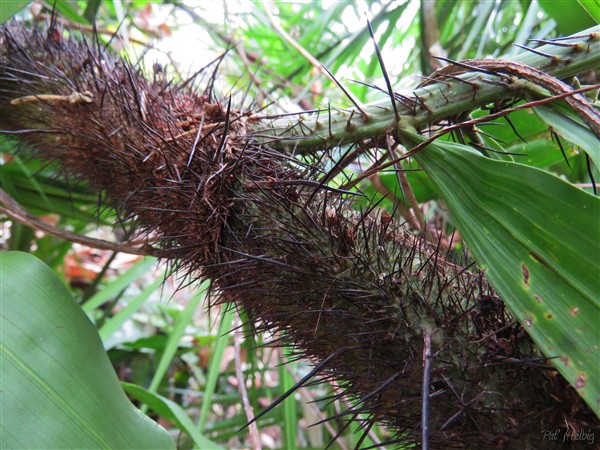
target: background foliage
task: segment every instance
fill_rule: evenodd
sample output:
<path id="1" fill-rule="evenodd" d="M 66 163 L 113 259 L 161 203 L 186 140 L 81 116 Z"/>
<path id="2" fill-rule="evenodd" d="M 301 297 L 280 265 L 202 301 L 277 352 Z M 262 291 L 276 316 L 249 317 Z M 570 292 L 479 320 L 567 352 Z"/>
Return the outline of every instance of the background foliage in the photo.
<path id="1" fill-rule="evenodd" d="M 293 41 L 329 68 L 362 103 L 382 98 L 381 91 L 353 80 L 384 86 L 363 13 L 370 19 L 395 89 L 411 89 L 439 63 L 430 54 L 442 54 L 452 60 L 516 54 L 522 50 L 512 44 L 529 45 L 529 39 L 545 39 L 596 25 L 599 11 L 597 2 L 499 1 L 418 2 L 414 1 L 274 3 L 84 0 L 55 2 L 59 19 L 91 29 L 92 18 L 105 43 L 115 31 L 118 37 L 110 41 L 115 50 L 142 60 L 150 76 L 157 76 L 156 61 L 163 65 L 169 76 L 178 77 L 201 67 L 227 49 L 217 87 L 224 97 L 231 93 L 243 109 L 268 107 L 269 112 L 294 112 L 328 105 L 349 106 L 346 97 L 293 46 Z M 163 284 L 163 271 L 153 261 L 87 249 L 35 232 L 21 224 L 3 222 L 2 248 L 33 253 L 58 273 L 67 288 L 95 324 L 108 355 L 130 397 L 171 432 L 181 448 L 206 448 L 205 438 L 226 448 L 249 447 L 246 431 L 238 431 L 248 420 L 241 406 L 240 381 L 247 386 L 250 403 L 257 412 L 309 370 L 300 360 L 277 368 L 285 352 L 260 346 L 266 338 L 244 339 L 228 330 L 242 322 L 234 311 L 205 310 L 203 288 L 176 290 L 187 281 L 171 277 Z M 84 185 L 55 177 L 56 168 L 14 154 L 17 143 L 2 135 L 3 162 L 0 173 L 2 187 L 30 211 L 64 229 L 124 240 L 124 229 L 112 227 L 114 216 L 111 210 L 97 208 L 97 198 L 87 192 Z M 503 119 L 481 127 L 494 136 L 482 138 L 486 146 L 507 152 L 489 155 L 499 163 L 514 161 L 562 177 L 580 190 L 592 191 L 584 148 L 592 154 L 598 143 L 573 123 L 521 111 L 510 116 L 516 130 Z M 337 402 L 306 403 L 328 394 L 326 385 L 303 390 L 258 422 L 264 448 L 321 448 L 336 434 L 337 422 L 306 427 L 340 411 Z M 454 242 L 457 259 L 465 247 L 454 227 L 454 217 L 447 212 L 452 200 L 441 200 L 440 181 L 426 175 L 415 161 L 409 162 L 407 177 L 434 233 Z M 361 188 L 390 211 L 406 202 L 396 174 L 390 171 L 368 179 Z M 547 193 L 542 174 L 536 192 L 523 185 L 523 198 L 510 197 L 506 201 L 525 204 L 534 196 L 542 214 L 559 208 L 565 215 L 574 206 L 560 193 Z M 23 20 L 47 20 L 53 5 L 37 1 L 24 10 L 24 2 L 1 2 L 0 20 L 6 20 L 18 11 Z M 587 267 L 590 279 L 598 279 L 597 259 L 591 251 L 575 247 L 572 252 L 584 251 L 565 272 L 567 283 Z M 593 214 L 581 214 L 576 225 L 584 225 L 592 246 L 599 241 Z M 352 448 L 356 438 L 349 429 L 333 448 Z M 470 184 L 469 170 L 483 175 L 492 168 L 457 166 Z M 589 319 L 592 328 L 597 321 L 597 301 Z M 375 444 L 386 430 L 375 430 L 370 437 Z M 490 195 L 499 195 L 498 186 L 488 186 Z M 550 133 L 548 121 L 565 139 Z M 591 174 L 598 181 L 598 169 L 592 165 Z M 236 362 L 243 371 L 243 378 L 236 374 Z M 364 167 L 357 163 L 353 168 L 359 173 Z"/>

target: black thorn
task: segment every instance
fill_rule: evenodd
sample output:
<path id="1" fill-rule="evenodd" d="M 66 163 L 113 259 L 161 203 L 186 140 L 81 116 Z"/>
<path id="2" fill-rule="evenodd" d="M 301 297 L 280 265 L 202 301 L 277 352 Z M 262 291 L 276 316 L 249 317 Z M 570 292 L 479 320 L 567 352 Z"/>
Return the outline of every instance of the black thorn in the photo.
<path id="1" fill-rule="evenodd" d="M 331 125 L 331 106 L 328 102 L 328 115 L 329 133 L 329 137 L 332 138 L 333 136 Z"/>
<path id="2" fill-rule="evenodd" d="M 126 17 L 123 17 L 123 18 L 119 23 L 116 29 L 106 44 L 104 45 L 105 49 L 109 48 L 113 40 L 118 34 L 121 28 L 124 24 L 126 20 Z M 94 29 L 94 33 L 96 33 L 97 32 L 96 27 L 96 22 L 95 17 L 93 22 Z"/>
<path id="3" fill-rule="evenodd" d="M 553 129 L 550 129 L 551 136 L 556 142 L 559 147 L 563 157 L 570 170 L 571 168 L 570 164 L 569 162 L 562 144 L 558 135 Z"/>
<path id="4" fill-rule="evenodd" d="M 439 89 L 439 91 L 442 96 L 446 101 L 446 103 L 449 103 L 450 101 L 444 93 L 442 89 Z"/>
<path id="5" fill-rule="evenodd" d="M 517 44 L 515 42 L 515 46 L 538 55 L 552 60 L 555 61 L 558 59 L 556 56 L 534 49 L 531 48 L 523 45 Z"/>
<path id="6" fill-rule="evenodd" d="M 351 423 L 353 423 L 358 415 L 359 414 L 355 414 L 352 418 L 352 419 L 346 421 L 346 422 L 329 442 L 325 448 L 325 450 L 329 450 L 329 449 L 334 442 L 341 436 Z"/>
<path id="7" fill-rule="evenodd" d="M 229 101 L 227 104 L 227 112 L 225 115 L 225 123 L 223 126 L 223 136 L 220 143 L 218 148 L 214 155 L 213 161 L 215 161 L 217 156 L 221 154 L 221 153 L 225 147 L 225 143 L 227 142 L 227 134 L 229 131 L 229 115 L 231 112 L 231 94 L 229 97 Z"/>
<path id="8" fill-rule="evenodd" d="M 593 33 L 589 33 L 591 34 L 580 35 L 576 35 L 563 37 L 559 37 L 551 39 L 549 42 L 555 43 L 561 41 L 577 39 L 590 39 Z M 537 41 L 537 39 L 531 39 L 531 41 Z"/>
<path id="9" fill-rule="evenodd" d="M 374 424 L 374 420 L 367 420 L 366 424 L 361 424 L 361 427 L 364 427 L 364 431 L 359 439 L 356 444 L 356 449 L 361 448 L 362 444 L 368 435 L 370 431 Z"/>
<path id="10" fill-rule="evenodd" d="M 474 88 L 478 88 L 477 84 L 472 82 L 468 80 L 465 80 L 457 76 L 456 76 L 449 74 L 440 74 L 438 75 L 444 78 L 449 78 L 463 83 L 468 84 L 474 87 Z"/>
<path id="11" fill-rule="evenodd" d="M 417 87 L 422 87 L 436 83 L 444 83 L 443 81 L 438 79 L 439 78 L 434 78 L 430 76 L 425 76 L 417 75 L 416 78 L 423 80 Z"/>
<path id="12" fill-rule="evenodd" d="M 519 133 L 516 128 L 512 122 L 507 115 L 507 116 L 503 116 L 504 118 L 517 136 L 520 139 L 526 144 L 528 143 Z"/>
<path id="13" fill-rule="evenodd" d="M 322 65 L 322 68 L 328 73 L 331 78 L 343 92 L 350 100 L 359 111 L 364 120 L 368 119 L 368 114 L 362 109 L 357 100 L 355 100 L 352 94 L 346 90 L 340 82 L 335 78 L 333 74 L 326 66 Z"/>
<path id="14" fill-rule="evenodd" d="M 189 164 L 190 165 L 196 150 L 199 141 L 201 136 L 202 129 L 204 122 L 205 116 L 203 115 L 200 123 L 198 126 L 198 130 L 196 134 L 194 142 L 188 160 L 187 165 L 189 168 Z"/>
<path id="15" fill-rule="evenodd" d="M 345 129 L 348 131 L 352 130 L 352 126 L 351 121 L 354 115 L 355 111 L 353 110 L 352 110 L 347 120 L 346 119 L 346 124 Z"/>
<path id="16" fill-rule="evenodd" d="M 579 44 L 577 43 L 568 43 L 560 42 L 552 40 L 538 39 L 529 39 L 530 42 L 534 42 L 540 44 L 545 44 L 557 46 L 562 47 L 575 47 Z"/>
<path id="17" fill-rule="evenodd" d="M 408 97 L 402 95 L 398 93 L 396 93 L 394 97 L 397 100 L 412 111 L 413 115 L 416 111 L 416 106 L 417 102 L 414 100 Z"/>
<path id="18" fill-rule="evenodd" d="M 435 56 L 434 58 L 445 62 L 449 64 L 454 65 L 473 71 L 477 72 L 486 73 L 494 76 L 498 76 L 498 73 L 475 66 L 468 64 L 464 62 L 456 61 L 443 57 Z"/>
<path id="19" fill-rule="evenodd" d="M 371 83 L 365 82 L 358 80 L 350 80 L 351 82 L 365 86 L 383 93 L 387 94 L 389 92 Z"/>
<path id="20" fill-rule="evenodd" d="M 429 113 L 430 113 L 431 115 L 432 111 L 418 95 L 414 92 L 413 93 L 413 94 L 417 100 L 420 105 Z"/>
<path id="21" fill-rule="evenodd" d="M 131 87 L 133 92 L 137 107 L 138 112 L 142 121 L 145 122 L 146 118 L 140 94 L 138 91 L 137 86 L 130 68 L 129 65 L 125 65 L 124 67 Z"/>
<path id="22" fill-rule="evenodd" d="M 344 349 L 339 349 L 320 362 L 306 375 L 287 391 L 279 397 L 270 405 L 259 413 L 239 430 L 241 431 L 262 417 L 282 402 L 312 378 L 318 374 L 322 368 L 326 366 L 330 361 L 336 358 L 346 350 Z"/>
<path id="23" fill-rule="evenodd" d="M 370 22 L 367 17 L 367 23 L 369 32 L 374 45 L 377 57 L 384 77 L 390 98 L 394 111 L 396 120 L 400 119 L 396 104 L 393 91 L 389 77 L 383 59 L 376 41 L 374 35 L 372 27 Z"/>
<path id="24" fill-rule="evenodd" d="M 597 197 L 598 193 L 593 173 L 592 168 L 591 161 L 590 157 L 588 153 L 586 153 L 586 163 L 588 175 L 591 181 L 593 192 Z"/>

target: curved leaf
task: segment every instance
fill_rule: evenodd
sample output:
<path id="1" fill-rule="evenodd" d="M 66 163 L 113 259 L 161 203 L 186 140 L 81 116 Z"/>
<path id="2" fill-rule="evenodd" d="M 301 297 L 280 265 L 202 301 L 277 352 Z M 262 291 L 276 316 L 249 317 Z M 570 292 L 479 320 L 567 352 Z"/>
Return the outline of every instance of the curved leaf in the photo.
<path id="1" fill-rule="evenodd" d="M 173 449 L 174 445 L 166 431 L 135 408 L 127 398 L 107 357 L 95 328 L 53 272 L 44 264 L 30 254 L 18 252 L 0 253 L 2 341 L 0 345 L 2 368 L 0 444 L 2 448 L 32 448 L 91 449 L 95 448 L 130 449 Z"/>
<path id="2" fill-rule="evenodd" d="M 154 411 L 168 420 L 175 422 L 178 428 L 190 435 L 197 447 L 201 449 L 208 449 L 217 450 L 223 448 L 200 433 L 196 426 L 180 405 L 164 397 L 143 388 L 137 385 L 123 382 L 122 384 L 127 393 L 133 397 L 149 406 Z"/>
<path id="3" fill-rule="evenodd" d="M 4 1 L 4 0 L 0 2 L 0 24 L 7 20 L 11 19 L 15 14 L 25 8 L 30 2 L 29 0 L 22 0 Z"/>
<path id="4" fill-rule="evenodd" d="M 597 262 L 600 251 L 600 229 L 597 221 L 600 216 L 600 200 L 546 172 L 516 163 L 488 159 L 462 145 L 436 141 L 414 156 L 428 173 L 448 204 L 458 227 L 478 263 L 500 295 L 546 356 L 556 358 L 551 361 L 598 415 L 600 404 L 600 331 L 598 325 L 600 314 L 600 275 Z M 402 140 L 413 145 L 423 142 L 423 137 L 403 132 Z"/>
<path id="5" fill-rule="evenodd" d="M 580 147 L 590 156 L 596 167 L 600 167 L 600 145 L 598 139 L 590 129 L 579 119 L 565 109 L 554 104 L 549 106 L 541 106 L 534 108 L 539 117 L 561 136 Z"/>
<path id="6" fill-rule="evenodd" d="M 571 34 L 588 27 L 598 24 L 600 17 L 599 13 L 600 9 L 596 0 L 583 0 L 567 2 L 552 0 L 539 0 L 540 6 L 544 9 L 546 13 L 556 21 L 561 34 Z"/>

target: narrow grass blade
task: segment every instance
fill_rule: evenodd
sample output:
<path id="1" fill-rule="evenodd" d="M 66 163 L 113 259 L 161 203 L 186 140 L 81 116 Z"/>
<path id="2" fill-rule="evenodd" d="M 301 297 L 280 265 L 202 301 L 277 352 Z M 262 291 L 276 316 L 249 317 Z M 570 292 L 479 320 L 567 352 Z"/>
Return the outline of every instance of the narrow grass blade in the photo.
<path id="1" fill-rule="evenodd" d="M 131 283 L 140 277 L 150 269 L 155 263 L 157 259 L 150 257 L 146 257 L 138 262 L 123 274 L 106 285 L 99 292 L 84 303 L 83 310 L 88 314 L 108 300 L 116 296 Z"/>
<path id="2" fill-rule="evenodd" d="M 165 375 L 176 353 L 182 339 L 188 326 L 192 321 L 194 313 L 204 298 L 210 282 L 207 280 L 199 287 L 199 291 L 196 295 L 192 296 L 182 313 L 178 317 L 174 325 L 173 331 L 170 334 L 166 346 L 152 380 L 148 389 L 151 392 L 155 392 Z"/>
<path id="3" fill-rule="evenodd" d="M 206 426 L 206 422 L 212 401 L 212 397 L 215 391 L 216 384 L 220 374 L 220 367 L 224 352 L 229 343 L 231 337 L 229 333 L 235 314 L 235 305 L 231 304 L 227 304 L 222 307 L 221 312 L 221 319 L 217 333 L 217 337 L 208 370 L 208 375 L 204 394 L 204 398 L 198 424 L 198 428 L 202 433 Z"/>
<path id="4" fill-rule="evenodd" d="M 111 318 L 105 322 L 99 330 L 99 334 L 103 341 L 106 350 L 111 349 L 116 344 L 111 339 L 116 332 L 122 327 L 125 322 L 131 318 L 136 311 L 145 303 L 152 293 L 156 291 L 161 286 L 163 279 L 159 276 L 156 280 L 143 290 L 144 291 L 134 298 L 129 300 L 128 304 L 121 310 Z"/>

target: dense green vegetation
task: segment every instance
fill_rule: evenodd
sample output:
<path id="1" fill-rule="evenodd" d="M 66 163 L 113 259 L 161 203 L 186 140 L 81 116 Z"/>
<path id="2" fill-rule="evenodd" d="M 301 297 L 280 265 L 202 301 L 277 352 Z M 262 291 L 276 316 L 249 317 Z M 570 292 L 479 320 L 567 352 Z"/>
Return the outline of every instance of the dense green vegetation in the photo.
<path id="1" fill-rule="evenodd" d="M 263 345 L 279 335 L 255 334 L 248 313 L 224 304 L 208 309 L 208 286 L 174 274 L 151 257 L 127 256 L 118 251 L 92 250 L 55 235 L 32 230 L 34 221 L 21 213 L 21 222 L 11 215 L 3 221 L 2 250 L 24 252 L 2 254 L 2 359 L 9 362 L 3 372 L 3 445 L 33 447 L 44 439 L 49 447 L 162 448 L 249 448 L 261 441 L 264 448 L 322 448 L 342 431 L 333 448 L 367 447 L 390 439 L 390 430 L 374 427 L 363 440 L 358 420 L 345 429 L 343 417 L 308 427 L 349 408 L 347 398 L 311 403 L 332 394 L 328 383 L 301 388 L 249 429 L 240 430 L 250 418 L 310 372 L 311 363 L 295 358 L 294 350 Z M 571 49 L 550 45 L 544 49 L 559 58 L 573 57 L 570 65 L 545 68 L 543 57 L 519 48 L 595 27 L 600 14 L 596 2 L 507 1 L 330 3 L 132 2 L 56 1 L 55 18 L 89 37 L 95 28 L 99 41 L 133 61 L 139 57 L 147 76 L 186 79 L 189 65 L 196 71 L 227 50 L 196 82 L 200 90 L 213 83 L 216 98 L 226 105 L 229 97 L 239 110 L 273 115 L 304 111 L 306 115 L 277 118 L 254 126 L 270 141 L 276 129 L 286 121 L 302 120 L 304 125 L 290 128 L 289 139 L 272 145 L 293 148 L 303 162 L 320 151 L 308 138 L 320 141 L 317 122 L 328 115 L 337 147 L 328 141 L 329 168 L 344 160 L 360 137 L 351 135 L 350 97 L 321 70 L 321 63 L 375 119 L 361 132 L 376 136 L 393 119 L 384 79 L 363 12 L 368 17 L 394 90 L 407 97 L 418 85 L 428 90 L 427 76 L 443 64 L 434 55 L 456 60 L 503 57 L 541 68 L 582 88 L 597 83 L 598 60 L 591 51 L 571 56 Z M 562 355 L 553 363 L 597 415 L 600 395 L 599 357 L 600 281 L 598 266 L 600 203 L 594 193 L 600 159 L 597 131 L 570 104 L 550 102 L 490 118 L 486 115 L 560 94 L 527 87 L 520 99 L 503 97 L 498 83 L 484 83 L 461 103 L 444 101 L 444 93 L 422 98 L 426 108 L 441 111 L 445 102 L 454 106 L 441 114 L 450 124 L 485 117 L 473 128 L 456 129 L 422 151 L 379 172 L 367 172 L 387 148 L 357 156 L 328 181 L 333 189 L 346 188 L 349 177 L 364 177 L 355 187 L 367 196 L 353 203 L 356 210 L 374 202 L 442 249 L 447 258 L 460 264 L 473 259 L 546 357 Z M 1 134 L 0 186 L 18 204 L 56 229 L 132 245 L 128 229 L 85 183 L 57 177 L 58 168 L 17 151 L 25 145 L 12 134 Z M 43 3 L 2 2 L 1 20 L 50 21 L 52 5 Z M 398 134 L 404 153 L 423 142 L 413 131 L 424 127 L 428 119 L 422 115 Z M 477 81 L 448 79 L 456 99 Z M 170 433 L 173 440 L 134 410 L 122 392 Z M 56 433 L 30 434 L 30 418 L 37 417 Z M 35 345 L 47 336 L 57 340 L 49 348 Z M 598 35 L 592 37 L 580 39 L 597 50 Z M 15 206 L 2 197 L 5 212 L 16 212 Z M 54 368 L 58 354 L 64 354 L 69 362 Z M 597 106 L 597 88 L 585 94 Z M 169 55 L 152 47 L 178 49 Z M 182 45 L 191 58 L 180 61 Z M 41 391 L 50 401 L 39 403 Z"/>

